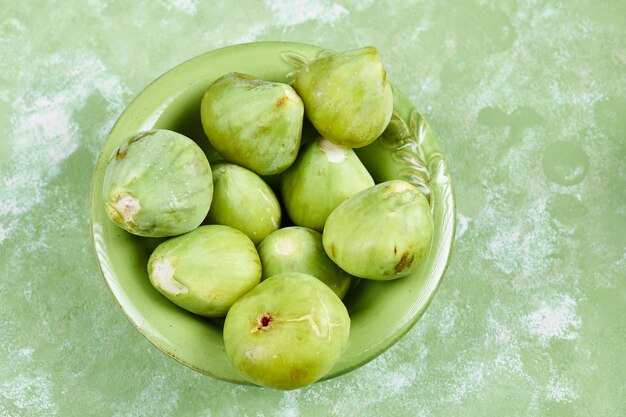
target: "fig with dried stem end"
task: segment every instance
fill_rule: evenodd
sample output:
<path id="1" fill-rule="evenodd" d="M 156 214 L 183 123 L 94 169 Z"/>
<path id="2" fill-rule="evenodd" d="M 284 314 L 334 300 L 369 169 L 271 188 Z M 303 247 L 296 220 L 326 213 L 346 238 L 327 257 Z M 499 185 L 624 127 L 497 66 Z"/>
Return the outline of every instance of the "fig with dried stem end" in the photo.
<path id="1" fill-rule="evenodd" d="M 335 364 L 345 349 L 349 337 L 350 320 L 346 307 L 331 289 L 313 276 L 299 273 L 283 273 L 266 279 L 236 302 L 229 311 L 224 324 L 224 341 L 227 354 L 234 368 L 244 377 L 253 383 L 268 387 L 287 390 L 299 388 L 311 384 L 324 376 Z"/>
<path id="2" fill-rule="evenodd" d="M 231 227 L 220 225 L 205 225 L 181 236 L 169 239 L 158 246 L 149 258 L 148 271 L 150 281 L 157 291 L 182 308 L 196 314 L 208 317 L 224 317 L 233 303 L 260 282 L 262 272 L 260 260 L 254 244 L 245 234 Z"/>
<path id="3" fill-rule="evenodd" d="M 135 235 L 150 237 L 167 237 L 189 232 L 202 223 L 211 205 L 213 190 L 212 174 L 208 160 L 199 146 L 190 139 L 178 133 L 167 130 L 151 130 L 133 135 L 111 158 L 106 168 L 102 192 L 107 216 L 120 227 Z"/>
<path id="4" fill-rule="evenodd" d="M 293 222 L 297 225 L 314 229 L 321 232 L 328 216 L 336 207 L 351 196 L 374 185 L 373 179 L 352 149 L 336 145 L 324 138 L 319 138 L 314 142 L 309 144 L 302 150 L 295 163 L 282 175 L 281 192 L 287 213 Z"/>
<path id="5" fill-rule="evenodd" d="M 305 114 L 322 136 L 336 144 L 351 148 L 363 147 L 371 143 L 384 131 L 390 120 L 393 108 L 393 93 L 377 50 L 370 46 L 360 49 L 328 55 L 315 59 L 300 69 L 295 79 L 294 87 L 304 102 Z"/>
<path id="6" fill-rule="evenodd" d="M 250 75 L 232 72 L 219 78 L 206 90 L 201 102 L 201 120 L 205 133 L 215 149 L 224 159 L 242 166 L 260 175 L 268 175 L 280 173 L 290 166 L 296 158 L 301 139 L 304 109 L 302 100 L 289 85 L 261 80 Z"/>

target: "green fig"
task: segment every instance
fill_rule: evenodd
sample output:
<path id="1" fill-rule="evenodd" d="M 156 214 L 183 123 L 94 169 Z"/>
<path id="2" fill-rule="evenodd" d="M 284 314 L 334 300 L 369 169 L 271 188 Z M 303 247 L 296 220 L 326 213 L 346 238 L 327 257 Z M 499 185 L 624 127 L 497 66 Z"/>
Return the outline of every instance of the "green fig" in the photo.
<path id="1" fill-rule="evenodd" d="M 226 225 L 236 228 L 244 233 L 257 245 L 267 236 L 279 228 L 281 223 L 281 207 L 273 191 L 258 175 L 247 169 L 231 163 L 215 163 L 213 167 L 213 182 L 214 188 L 212 204 L 206 220 L 209 223 Z"/>
<path id="2" fill-rule="evenodd" d="M 207 317 L 224 317 L 232 304 L 260 282 L 262 272 L 260 260 L 254 244 L 245 234 L 231 227 L 220 225 L 204 225 L 186 234 L 172 238 L 160 244 L 149 257 L 148 268 L 149 279 L 154 288 L 171 301 L 190 312 Z"/>
<path id="3" fill-rule="evenodd" d="M 411 273 L 426 257 L 429 251 L 433 234 L 433 220 L 429 205 L 423 194 L 415 187 L 407 182 L 399 180 L 393 180 L 378 184 L 353 196 L 338 207 L 328 217 L 323 234 L 323 245 L 328 256 L 345 271 L 357 277 L 378 280 L 389 280 L 403 277 Z"/>
<path id="4" fill-rule="evenodd" d="M 351 148 L 363 147 L 371 143 L 384 131 L 390 120 L 393 109 L 393 94 L 377 50 L 372 46 L 322 57 L 308 63 L 296 76 L 294 87 L 304 102 L 305 114 L 320 134 L 327 139 L 339 145 Z"/>
<path id="5" fill-rule="evenodd" d="M 106 167 L 102 192 L 107 216 L 120 227 L 135 235 L 150 237 L 167 237 L 182 234 L 192 230 L 202 223 L 211 205 L 213 190 L 212 174 L 208 160 L 199 146 L 190 139 L 178 133 L 167 130 L 150 130 L 131 137 L 111 158 Z"/>
<path id="6" fill-rule="evenodd" d="M 295 224 L 313 229 L 321 232 L 328 216 L 337 206 L 353 195 L 374 185 L 373 179 L 352 149 L 336 145 L 322 137 L 307 145 L 298 157 L 295 163 L 282 175 L 281 192 L 288 215 Z"/>
<path id="7" fill-rule="evenodd" d="M 295 273 L 283 273 L 266 279 L 236 302 L 228 312 L 224 326 L 224 341 L 226 352 L 234 368 L 252 383 L 268 387 L 287 390 L 299 388 L 311 384 L 324 376 L 335 364 L 343 352 L 347 343 L 350 329 L 350 319 L 345 306 L 332 290 L 319 280 L 307 274 Z"/>
<path id="8" fill-rule="evenodd" d="M 284 272 L 298 272 L 312 275 L 328 285 L 339 298 L 343 298 L 348 291 L 352 278 L 349 274 L 342 270 L 329 259 L 323 248 L 321 233 L 311 229 L 295 226 L 280 229 L 271 234 L 257 247 L 261 261 L 263 271 L 262 280 Z"/>
<path id="9" fill-rule="evenodd" d="M 270 175 L 282 172 L 294 162 L 300 145 L 302 131 L 304 110 L 302 101 L 292 88 L 286 84 L 264 81 L 249 75 L 237 73 L 229 73 L 216 80 L 206 91 L 201 102 L 201 121 L 205 132 L 211 144 L 220 155 L 227 160 L 247 168 L 260 175 Z"/>

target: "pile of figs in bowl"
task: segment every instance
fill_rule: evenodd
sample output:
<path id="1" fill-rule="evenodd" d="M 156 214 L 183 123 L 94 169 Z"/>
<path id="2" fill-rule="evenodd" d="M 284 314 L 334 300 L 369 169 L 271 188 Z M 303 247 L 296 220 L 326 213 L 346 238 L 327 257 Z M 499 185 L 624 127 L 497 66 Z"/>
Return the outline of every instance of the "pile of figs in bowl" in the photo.
<path id="1" fill-rule="evenodd" d="M 102 148 L 92 181 L 90 215 L 96 255 L 105 279 L 119 305 L 136 328 L 160 350 L 193 369 L 224 381 L 281 389 L 295 389 L 349 372 L 375 358 L 405 335 L 427 308 L 446 270 L 454 234 L 454 198 L 445 158 L 428 124 L 411 103 L 389 80 L 378 52 L 373 46 L 339 52 L 299 43 L 265 42 L 232 46 L 203 54 L 170 70 L 143 90 L 118 118 Z"/>

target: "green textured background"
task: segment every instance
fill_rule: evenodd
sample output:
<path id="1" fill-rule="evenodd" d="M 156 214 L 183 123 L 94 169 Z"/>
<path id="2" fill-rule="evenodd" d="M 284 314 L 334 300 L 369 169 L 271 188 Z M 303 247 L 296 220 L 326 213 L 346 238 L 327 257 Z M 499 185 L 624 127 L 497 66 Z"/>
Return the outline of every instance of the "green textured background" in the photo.
<path id="1" fill-rule="evenodd" d="M 236 4 L 195 0 L 0 2 L 0 416 L 271 416 L 344 415 L 451 416 L 624 416 L 626 412 L 626 6 L 623 1 L 406 1 L 246 0 Z M 89 235 L 88 198 L 92 169 L 107 132 L 129 101 L 154 78 L 184 60 L 221 46 L 258 40 L 293 40 L 340 50 L 372 44 L 380 50 L 391 80 L 403 89 L 429 121 L 447 155 L 458 201 L 457 237 L 450 268 L 429 310 L 406 337 L 379 358 L 350 374 L 301 390 L 286 393 L 223 383 L 187 369 L 154 348 L 123 315 L 100 276 Z"/>

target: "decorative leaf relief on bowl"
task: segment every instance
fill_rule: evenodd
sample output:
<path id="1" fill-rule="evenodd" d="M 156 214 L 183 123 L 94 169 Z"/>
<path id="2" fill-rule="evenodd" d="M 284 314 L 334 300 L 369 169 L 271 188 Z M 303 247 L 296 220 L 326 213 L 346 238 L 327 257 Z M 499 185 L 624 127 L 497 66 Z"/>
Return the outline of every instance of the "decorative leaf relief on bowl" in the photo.
<path id="1" fill-rule="evenodd" d="M 427 136 L 431 133 L 430 128 L 422 115 L 417 109 L 413 109 L 409 115 L 408 122 L 401 117 L 398 112 L 394 111 L 390 123 L 379 139 L 380 143 L 393 152 L 393 159 L 406 167 L 399 174 L 400 179 L 407 181 L 421 190 L 433 206 L 433 187 L 447 185 L 449 181 L 446 162 L 442 154 L 437 152 L 426 157 L 423 146 Z"/>
<path id="2" fill-rule="evenodd" d="M 314 58 L 310 59 L 303 55 L 297 52 L 293 51 L 283 51 L 280 55 L 283 61 L 292 66 L 296 68 L 285 75 L 291 81 L 303 67 L 313 60 L 316 59 L 331 55 L 334 52 L 327 50 L 320 50 Z"/>

